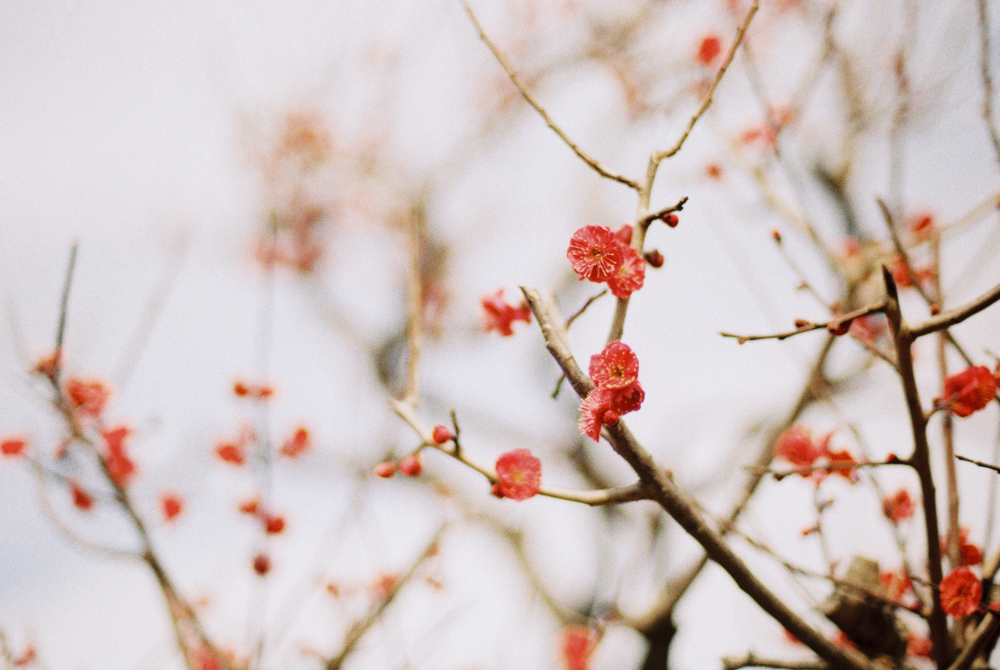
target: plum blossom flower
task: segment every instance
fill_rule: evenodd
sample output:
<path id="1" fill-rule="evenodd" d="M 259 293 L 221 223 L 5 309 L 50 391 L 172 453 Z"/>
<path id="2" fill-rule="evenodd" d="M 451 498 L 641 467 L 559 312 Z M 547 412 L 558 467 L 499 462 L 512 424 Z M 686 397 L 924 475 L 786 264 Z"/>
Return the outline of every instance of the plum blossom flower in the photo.
<path id="1" fill-rule="evenodd" d="M 638 371 L 638 360 L 631 348 L 617 340 L 610 343 L 598 354 L 591 357 L 589 372 L 591 378 L 595 385 L 580 406 L 581 416 L 578 425 L 582 433 L 595 441 L 599 440 L 602 425 L 615 426 L 621 415 L 639 409 L 644 399 L 644 392 L 637 379 Z"/>
<path id="2" fill-rule="evenodd" d="M 526 449 L 518 449 L 502 454 L 497 460 L 495 466 L 497 478 L 496 492 L 501 496 L 517 501 L 522 501 L 530 498 L 537 494 L 540 488 L 541 478 L 541 461 L 533 455 Z"/>
<path id="3" fill-rule="evenodd" d="M 811 430 L 807 427 L 800 424 L 796 424 L 785 430 L 779 437 L 775 444 L 775 456 L 784 460 L 798 467 L 809 467 L 820 457 L 825 453 L 825 443 L 818 444 L 814 442 Z"/>
<path id="4" fill-rule="evenodd" d="M 499 288 L 496 293 L 484 295 L 481 299 L 481 304 L 483 316 L 483 328 L 486 333 L 495 330 L 505 337 L 513 336 L 512 324 L 515 321 L 523 321 L 530 324 L 531 318 L 531 312 L 524 300 L 517 308 L 509 304 L 504 300 L 504 288 Z"/>
<path id="5" fill-rule="evenodd" d="M 997 390 L 997 380 L 986 366 L 973 366 L 961 372 L 946 378 L 941 398 L 936 399 L 935 403 L 947 404 L 951 412 L 960 417 L 966 417 L 983 408 L 994 398 Z"/>
<path id="6" fill-rule="evenodd" d="M 587 279 L 596 283 L 607 281 L 621 266 L 623 259 L 621 243 L 610 229 L 604 226 L 589 225 L 577 230 L 571 238 L 567 254 L 573 268 L 580 276 L 580 280 Z"/>
<path id="7" fill-rule="evenodd" d="M 952 571 L 940 584 L 940 595 L 942 608 L 948 615 L 958 618 L 966 616 L 978 610 L 982 594 L 982 587 L 980 579 L 967 567 L 961 567 Z"/>
<path id="8" fill-rule="evenodd" d="M 65 388 L 66 396 L 72 408 L 82 416 L 93 419 L 98 418 L 103 411 L 110 397 L 110 390 L 101 380 L 85 379 L 74 377 L 67 380 Z"/>
<path id="9" fill-rule="evenodd" d="M 105 442 L 106 450 L 103 456 L 108 475 L 118 487 L 125 488 L 136 471 L 136 466 L 127 453 L 125 441 L 132 431 L 126 426 L 120 426 L 115 428 L 102 431 L 102 436 Z"/>
<path id="10" fill-rule="evenodd" d="M 592 628 L 582 625 L 570 625 L 563 628 L 561 635 L 561 647 L 562 659 L 566 670 L 588 670 L 591 657 L 597 644 L 597 633 Z"/>
<path id="11" fill-rule="evenodd" d="M 887 496 L 883 501 L 883 510 L 886 517 L 892 521 L 892 523 L 897 524 L 913 516 L 915 509 L 915 504 L 907 489 L 902 488 L 894 494 Z"/>
<path id="12" fill-rule="evenodd" d="M 610 343 L 599 353 L 591 357 L 589 368 L 589 374 L 596 387 L 607 389 L 617 389 L 626 387 L 637 380 L 639 362 L 637 357 L 628 345 L 617 340 Z"/>
<path id="13" fill-rule="evenodd" d="M 609 277 L 607 282 L 612 294 L 621 299 L 628 299 L 632 293 L 642 288 L 645 276 L 645 261 L 632 246 L 622 245 L 623 261 L 617 270 Z"/>

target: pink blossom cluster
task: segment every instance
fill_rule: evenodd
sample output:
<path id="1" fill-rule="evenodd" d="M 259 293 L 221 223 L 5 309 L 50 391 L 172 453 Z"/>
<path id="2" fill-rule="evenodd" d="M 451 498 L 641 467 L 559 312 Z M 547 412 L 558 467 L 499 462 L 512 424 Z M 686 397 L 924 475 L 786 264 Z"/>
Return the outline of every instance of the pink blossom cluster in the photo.
<path id="1" fill-rule="evenodd" d="M 575 272 L 580 275 L 580 280 L 586 279 L 596 283 L 606 283 L 613 294 L 620 299 L 628 299 L 633 292 L 643 287 L 645 273 L 645 261 L 631 245 L 633 230 L 631 225 L 625 224 L 615 232 L 604 226 L 586 226 L 576 231 L 570 241 L 567 256 Z"/>
<path id="2" fill-rule="evenodd" d="M 595 441 L 599 440 L 602 425 L 615 426 L 621 415 L 639 409 L 644 399 L 644 392 L 638 381 L 638 358 L 629 346 L 619 341 L 610 342 L 599 354 L 591 357 L 589 373 L 595 387 L 586 397 L 580 407 L 581 414 L 579 425 L 581 432 Z"/>

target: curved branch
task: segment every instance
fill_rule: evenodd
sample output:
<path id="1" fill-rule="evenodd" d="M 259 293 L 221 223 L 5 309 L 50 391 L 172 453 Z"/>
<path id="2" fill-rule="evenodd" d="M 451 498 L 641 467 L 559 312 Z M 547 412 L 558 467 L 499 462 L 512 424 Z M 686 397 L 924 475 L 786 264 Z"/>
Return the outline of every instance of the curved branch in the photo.
<path id="1" fill-rule="evenodd" d="M 513 83 L 518 89 L 524 98 L 535 110 L 558 136 L 576 155 L 601 176 L 621 183 L 635 190 L 639 190 L 639 183 L 627 177 L 613 173 L 605 169 L 598 161 L 587 154 L 575 144 L 555 122 L 522 82 L 516 72 L 496 46 L 488 37 L 466 0 L 460 0 L 465 10 L 476 29 L 480 38 L 485 43 Z"/>

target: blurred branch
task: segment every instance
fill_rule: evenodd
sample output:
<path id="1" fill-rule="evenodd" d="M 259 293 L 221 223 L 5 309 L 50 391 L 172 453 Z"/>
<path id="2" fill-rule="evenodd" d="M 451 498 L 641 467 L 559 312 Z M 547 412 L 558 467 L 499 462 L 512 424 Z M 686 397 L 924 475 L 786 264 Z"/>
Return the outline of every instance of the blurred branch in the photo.
<path id="1" fill-rule="evenodd" d="M 651 188 L 655 167 L 661 162 L 679 152 L 695 125 L 710 105 L 718 85 L 732 61 L 736 51 L 742 42 L 750 23 L 759 8 L 759 0 L 754 0 L 744 20 L 739 27 L 731 47 L 705 97 L 700 107 L 692 117 L 684 131 L 674 146 L 669 150 L 655 152 L 651 155 L 650 162 L 651 174 L 647 171 L 647 187 Z"/>
<path id="2" fill-rule="evenodd" d="M 404 586 L 409 583 L 426 560 L 437 553 L 439 542 L 449 525 L 445 524 L 438 529 L 424 550 L 413 562 L 406 573 L 395 582 L 387 594 L 366 614 L 364 618 L 350 629 L 345 639 L 342 651 L 337 656 L 329 658 L 325 663 L 326 670 L 339 670 L 365 634 L 382 616 Z"/>
<path id="3" fill-rule="evenodd" d="M 824 664 L 813 661 L 787 661 L 757 657 L 753 652 L 748 652 L 744 657 L 723 657 L 722 662 L 724 670 L 736 670 L 753 667 L 772 668 L 783 670 L 824 670 L 828 667 Z"/>
<path id="4" fill-rule="evenodd" d="M 955 457 L 957 459 L 963 461 L 988 469 L 998 472 L 1000 472 L 1000 467 L 991 464 L 976 460 L 972 459 L 956 454 Z"/>
<path id="5" fill-rule="evenodd" d="M 980 69 L 983 91 L 983 117 L 993 146 L 995 158 L 1000 166 L 1000 139 L 993 115 L 992 103 L 994 95 L 992 76 L 990 70 L 990 41 L 988 7 L 987 0 L 977 0 L 980 44 Z"/>
<path id="6" fill-rule="evenodd" d="M 536 111 L 546 123 L 575 154 L 601 176 L 621 183 L 635 190 L 639 190 L 639 184 L 630 178 L 610 172 L 603 167 L 598 161 L 587 154 L 575 144 L 555 122 L 522 82 L 516 72 L 505 57 L 487 35 L 466 0 L 460 1 L 475 27 L 479 36 L 488 47 L 508 76 L 521 93 L 524 98 Z"/>

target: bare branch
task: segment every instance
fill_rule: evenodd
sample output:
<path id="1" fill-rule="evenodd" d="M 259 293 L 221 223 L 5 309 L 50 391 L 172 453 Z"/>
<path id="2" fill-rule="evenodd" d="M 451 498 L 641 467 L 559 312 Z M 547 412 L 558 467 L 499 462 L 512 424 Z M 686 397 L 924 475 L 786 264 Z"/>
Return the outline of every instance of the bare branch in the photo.
<path id="1" fill-rule="evenodd" d="M 327 670 L 339 670 L 364 635 L 381 617 L 385 611 L 392 603 L 399 592 L 413 577 L 426 560 L 437 552 L 438 545 L 442 536 L 447 528 L 447 524 L 440 527 L 434 535 L 424 550 L 413 562 L 407 572 L 394 583 L 392 588 L 364 618 L 349 630 L 340 653 L 326 661 L 325 666 Z"/>
<path id="2" fill-rule="evenodd" d="M 803 322 L 794 330 L 781 333 L 765 335 L 741 335 L 725 332 L 718 333 L 724 337 L 737 339 L 740 344 L 751 341 L 771 339 L 782 340 L 803 333 L 825 328 L 832 334 L 843 334 L 853 320 L 873 313 L 885 312 L 885 301 L 857 309 L 848 313 L 839 315 L 835 318 L 825 322 Z"/>
<path id="3" fill-rule="evenodd" d="M 600 165 L 598 161 L 587 154 L 575 144 L 555 122 L 522 82 L 516 72 L 505 57 L 487 35 L 466 0 L 460 0 L 465 10 L 475 27 L 479 35 L 527 102 L 533 107 L 546 123 L 575 154 L 601 176 L 621 183 L 635 190 L 639 190 L 639 184 L 630 178 L 610 172 Z"/>
<path id="4" fill-rule="evenodd" d="M 907 337 L 912 340 L 934 332 L 939 331 L 960 323 L 991 306 L 1000 299 L 1000 283 L 987 292 L 963 306 L 942 313 L 928 319 L 919 325 L 907 327 L 906 332 Z"/>
<path id="5" fill-rule="evenodd" d="M 1000 472 L 1000 466 L 998 466 L 972 459 L 956 454 L 955 457 L 957 459 L 963 461 L 985 468 L 998 472 Z"/>
<path id="6" fill-rule="evenodd" d="M 932 584 L 939 585 L 942 579 L 941 554 L 936 502 L 936 494 L 931 470 L 929 447 L 926 432 L 927 422 L 922 410 L 913 368 L 912 347 L 913 339 L 906 331 L 899 305 L 897 288 L 889 270 L 883 266 L 883 276 L 887 295 L 885 312 L 889 320 L 896 348 L 899 374 L 901 378 L 914 441 L 914 449 L 910 461 L 919 476 L 922 496 L 927 545 L 928 573 Z M 949 656 L 949 643 L 946 617 L 942 607 L 939 589 L 932 591 L 932 609 L 929 624 L 936 662 L 939 668 L 947 667 Z"/>
<path id="7" fill-rule="evenodd" d="M 657 164 L 674 155 L 680 150 L 693 129 L 695 125 L 710 105 L 717 87 L 732 61 L 736 51 L 742 41 L 752 19 L 758 10 L 759 6 L 758 0 L 754 1 L 743 22 L 739 27 L 732 45 L 700 107 L 690 120 L 685 130 L 674 146 L 670 150 L 656 152 L 651 156 L 650 164 Z"/>
<path id="8" fill-rule="evenodd" d="M 824 670 L 828 667 L 821 662 L 813 661 L 787 661 L 757 657 L 753 652 L 748 652 L 744 657 L 723 657 L 722 662 L 724 670 L 736 670 L 755 667 L 766 668 L 773 668 L 781 670 Z"/>
<path id="9" fill-rule="evenodd" d="M 980 68 L 983 87 L 983 117 L 993 146 L 995 158 L 1000 166 L 1000 139 L 993 115 L 992 103 L 993 97 L 993 83 L 990 68 L 990 39 L 987 0 L 978 0 L 979 35 L 980 39 Z"/>

